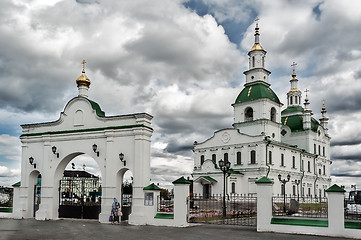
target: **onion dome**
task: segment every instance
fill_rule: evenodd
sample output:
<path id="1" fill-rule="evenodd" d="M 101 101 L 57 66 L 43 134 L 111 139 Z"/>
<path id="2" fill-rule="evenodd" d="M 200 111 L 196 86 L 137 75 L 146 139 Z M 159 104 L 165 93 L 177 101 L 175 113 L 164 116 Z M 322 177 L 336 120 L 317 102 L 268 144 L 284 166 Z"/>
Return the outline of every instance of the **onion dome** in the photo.
<path id="1" fill-rule="evenodd" d="M 76 82 L 78 87 L 80 86 L 84 86 L 89 87 L 91 82 L 89 78 L 85 75 L 85 62 L 86 64 L 85 60 L 82 61 L 83 67 L 81 76 L 76 79 Z"/>

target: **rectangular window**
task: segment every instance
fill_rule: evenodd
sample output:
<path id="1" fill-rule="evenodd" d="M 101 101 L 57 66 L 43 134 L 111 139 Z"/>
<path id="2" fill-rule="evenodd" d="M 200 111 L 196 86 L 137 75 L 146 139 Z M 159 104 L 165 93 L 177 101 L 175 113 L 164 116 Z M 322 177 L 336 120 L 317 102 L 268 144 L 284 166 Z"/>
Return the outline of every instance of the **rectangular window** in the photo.
<path id="1" fill-rule="evenodd" d="M 235 188 L 236 190 L 236 186 L 235 182 L 232 182 L 231 187 L 232 192 L 233 194 L 236 193 Z"/>
<path id="2" fill-rule="evenodd" d="M 297 186 L 293 185 L 293 194 L 295 197 L 296 193 L 296 187 Z"/>
<path id="3" fill-rule="evenodd" d="M 212 161 L 215 162 L 216 162 L 216 154 L 212 154 Z"/>
<path id="4" fill-rule="evenodd" d="M 252 164 L 256 164 L 256 151 L 254 150 L 252 150 L 250 154 L 251 156 L 250 155 L 251 159 L 250 163 Z"/>
<path id="5" fill-rule="evenodd" d="M 314 144 L 314 154 L 318 153 L 317 152 L 316 148 L 316 144 Z"/>
<path id="6" fill-rule="evenodd" d="M 281 153 L 281 166 L 285 166 L 284 163 L 284 155 L 285 154 Z"/>
<path id="7" fill-rule="evenodd" d="M 323 147 L 323 156 L 327 156 L 325 154 L 325 147 Z"/>
<path id="8" fill-rule="evenodd" d="M 318 152 L 320 156 L 321 154 L 321 146 L 319 144 L 318 148 Z"/>
<path id="9" fill-rule="evenodd" d="M 204 161 L 204 155 L 201 155 L 200 162 L 201 160 L 201 165 L 203 165 Z"/>
<path id="10" fill-rule="evenodd" d="M 154 193 L 152 192 L 145 192 L 144 203 L 145 206 L 153 206 L 154 204 Z"/>
<path id="11" fill-rule="evenodd" d="M 300 195 L 304 196 L 305 190 L 303 186 L 302 188 L 302 194 Z"/>
<path id="12" fill-rule="evenodd" d="M 302 163 L 301 170 L 304 171 L 304 160 L 302 160 Z"/>
<path id="13" fill-rule="evenodd" d="M 241 157 L 241 152 L 237 152 L 237 165 L 241 165 L 242 164 Z"/>
<path id="14" fill-rule="evenodd" d="M 325 165 L 323 165 L 323 175 L 326 175 L 326 172 Z"/>
<path id="15" fill-rule="evenodd" d="M 292 159 L 292 168 L 296 168 L 296 163 L 295 156 L 293 156 Z"/>
<path id="16" fill-rule="evenodd" d="M 272 151 L 269 151 L 269 164 L 272 164 Z"/>
<path id="17" fill-rule="evenodd" d="M 311 196 L 311 188 L 308 188 L 308 196 Z"/>
<path id="18" fill-rule="evenodd" d="M 311 172 L 311 165 L 309 164 L 311 164 L 309 160 L 308 163 L 308 172 Z"/>
<path id="19" fill-rule="evenodd" d="M 224 153 L 224 161 L 227 162 L 228 160 L 228 153 Z"/>

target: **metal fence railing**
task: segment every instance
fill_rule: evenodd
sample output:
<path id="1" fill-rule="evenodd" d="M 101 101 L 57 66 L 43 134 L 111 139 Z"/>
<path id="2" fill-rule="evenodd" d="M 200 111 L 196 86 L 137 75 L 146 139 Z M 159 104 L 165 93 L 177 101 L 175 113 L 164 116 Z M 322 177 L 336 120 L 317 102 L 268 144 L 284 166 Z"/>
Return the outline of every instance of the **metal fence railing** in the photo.
<path id="1" fill-rule="evenodd" d="M 353 201 L 348 201 L 350 200 L 346 199 L 345 200 L 344 208 L 345 210 L 344 214 L 345 220 L 352 220 L 361 221 L 361 204 Z"/>
<path id="2" fill-rule="evenodd" d="M 290 216 L 294 217 L 315 218 L 328 218 L 328 199 L 324 197 L 313 197 L 311 196 L 303 197 L 278 195 L 272 197 L 273 216 Z"/>
<path id="3" fill-rule="evenodd" d="M 162 196 L 158 196 L 157 203 L 157 212 L 162 213 L 173 213 L 174 211 L 174 198 L 172 194 L 168 199 L 164 199 Z"/>
<path id="4" fill-rule="evenodd" d="M 225 224 L 233 225 L 237 225 L 256 226 L 257 204 L 257 198 L 255 194 L 248 194 L 240 195 L 233 194 L 226 196 L 225 203 L 226 207 L 226 211 L 224 216 L 223 209 L 223 195 L 214 195 L 205 197 L 200 195 L 195 195 L 188 197 L 188 207 L 189 211 L 188 218 L 188 222 L 197 223 Z"/>

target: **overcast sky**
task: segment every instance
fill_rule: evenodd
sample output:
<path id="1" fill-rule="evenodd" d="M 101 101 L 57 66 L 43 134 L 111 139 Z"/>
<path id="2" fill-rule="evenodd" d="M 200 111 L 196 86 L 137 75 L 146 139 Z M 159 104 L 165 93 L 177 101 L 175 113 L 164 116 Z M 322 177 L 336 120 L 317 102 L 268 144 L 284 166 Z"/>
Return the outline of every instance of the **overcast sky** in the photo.
<path id="1" fill-rule="evenodd" d="M 193 168 L 193 154 L 191 150 L 194 141 L 203 141 L 212 136 L 214 131 L 231 126 L 233 121 L 233 110 L 231 106 L 246 81 L 243 73 L 248 67 L 248 53 L 254 40 L 254 19 L 259 16 L 260 42 L 267 52 L 266 68 L 271 71 L 270 83 L 282 102 L 286 103 L 286 94 L 290 88 L 289 82 L 292 72 L 291 63 L 297 62 L 296 71 L 300 90 L 310 89 L 309 98 L 315 119 L 319 119 L 323 97 L 326 101 L 331 139 L 331 172 L 334 183 L 345 185 L 357 184 L 361 188 L 361 1 L 318 1 L 314 0 L 300 1 L 181 0 L 123 1 L 89 0 L 2 0 L 0 4 L 0 185 L 11 185 L 20 180 L 21 145 L 19 138 L 21 134 L 21 124 L 56 120 L 68 101 L 79 93 L 74 80 L 81 74 L 81 60 L 87 59 L 86 73 L 92 82 L 89 93 L 89 98 L 99 103 L 108 116 L 140 112 L 146 112 L 154 116 L 152 124 L 153 128 L 151 165 L 152 181 L 166 185 L 182 175 L 189 176 Z M 85 162 L 89 171 L 96 171 L 95 164 L 80 156 L 78 168 Z"/>

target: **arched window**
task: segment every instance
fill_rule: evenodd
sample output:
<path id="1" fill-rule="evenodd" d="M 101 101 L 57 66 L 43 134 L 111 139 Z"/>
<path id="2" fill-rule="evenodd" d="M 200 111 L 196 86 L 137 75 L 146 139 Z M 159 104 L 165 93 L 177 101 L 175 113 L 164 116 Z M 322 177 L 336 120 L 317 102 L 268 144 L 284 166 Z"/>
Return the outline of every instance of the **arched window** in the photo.
<path id="1" fill-rule="evenodd" d="M 295 98 L 295 104 L 297 104 L 297 102 L 298 98 L 296 96 Z"/>
<path id="2" fill-rule="evenodd" d="M 249 108 L 246 108 L 245 113 L 245 121 L 252 121 L 253 119 L 253 109 L 251 107 L 247 107 Z"/>
<path id="3" fill-rule="evenodd" d="M 202 166 L 204 162 L 204 155 L 201 155 L 200 159 L 201 163 Z"/>
<path id="4" fill-rule="evenodd" d="M 235 191 L 236 187 L 235 182 L 232 182 L 231 187 L 232 192 L 230 193 L 234 193 L 233 194 L 237 192 Z"/>
<path id="5" fill-rule="evenodd" d="M 276 109 L 272 107 L 271 110 L 270 116 L 270 120 L 275 122 L 276 120 Z"/>
<path id="6" fill-rule="evenodd" d="M 318 145 L 318 154 L 321 155 L 321 147 L 322 146 Z"/>
<path id="7" fill-rule="evenodd" d="M 296 193 L 296 187 L 297 186 L 293 185 L 293 194 L 295 197 Z"/>
<path id="8" fill-rule="evenodd" d="M 255 57 L 253 55 L 252 60 L 252 67 L 255 67 Z"/>
<path id="9" fill-rule="evenodd" d="M 256 152 L 257 151 L 253 150 L 250 152 L 250 157 L 251 159 L 250 163 L 252 164 L 256 164 Z"/>
<path id="10" fill-rule="evenodd" d="M 224 153 L 224 160 L 225 162 L 228 161 L 228 153 Z"/>
<path id="11" fill-rule="evenodd" d="M 292 158 L 292 167 L 295 168 L 296 168 L 296 164 L 295 157 L 294 155 Z"/>
<path id="12" fill-rule="evenodd" d="M 285 154 L 281 153 L 281 166 L 284 166 L 284 155 Z"/>
<path id="13" fill-rule="evenodd" d="M 264 67 L 265 59 L 266 58 L 262 57 L 262 67 Z"/>
<path id="14" fill-rule="evenodd" d="M 326 169 L 324 164 L 323 167 L 323 175 L 326 175 Z"/>
<path id="15" fill-rule="evenodd" d="M 325 156 L 325 147 L 323 147 L 323 156 Z"/>
<path id="16" fill-rule="evenodd" d="M 212 154 L 212 161 L 215 162 L 216 162 L 216 154 Z"/>
<path id="17" fill-rule="evenodd" d="M 241 157 L 241 152 L 237 152 L 237 165 L 241 165 L 242 164 Z"/>
<path id="18" fill-rule="evenodd" d="M 290 96 L 290 103 L 292 106 L 293 102 L 293 96 Z"/>

